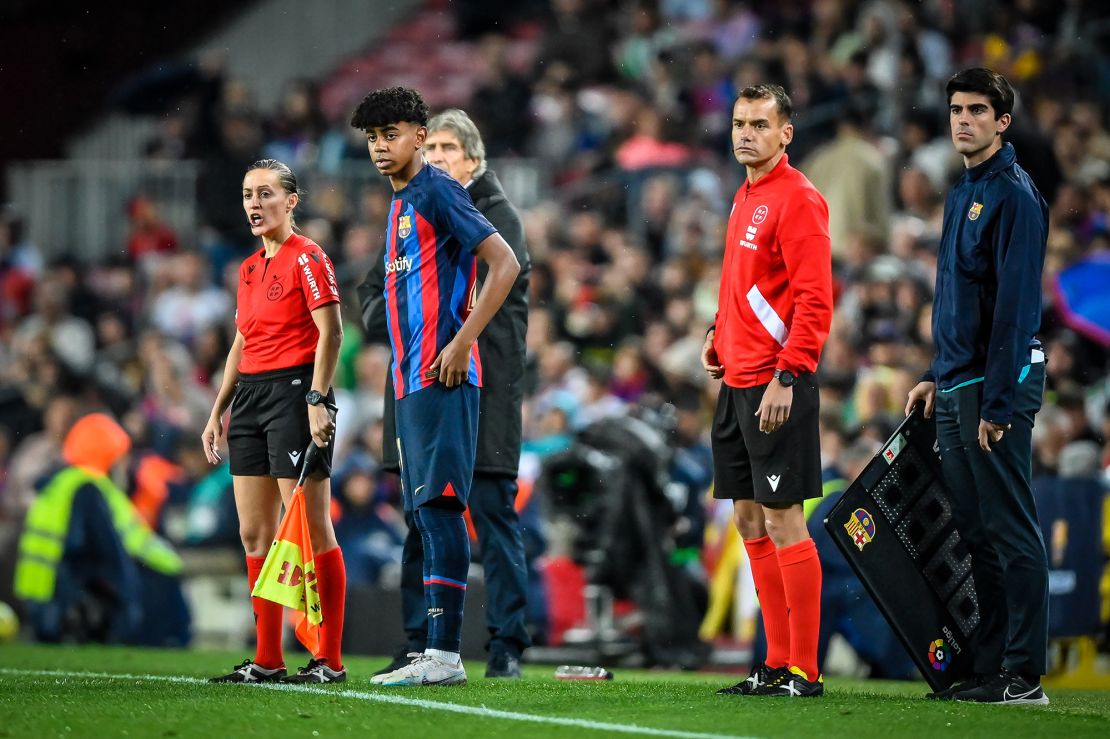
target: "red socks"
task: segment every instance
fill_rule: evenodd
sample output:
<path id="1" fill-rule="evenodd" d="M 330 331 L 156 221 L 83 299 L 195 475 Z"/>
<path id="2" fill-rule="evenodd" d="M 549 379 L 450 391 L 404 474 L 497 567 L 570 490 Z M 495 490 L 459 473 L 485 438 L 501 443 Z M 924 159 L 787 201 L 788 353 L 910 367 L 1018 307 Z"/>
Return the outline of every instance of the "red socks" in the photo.
<path id="1" fill-rule="evenodd" d="M 812 539 L 805 540 L 778 550 L 778 561 L 781 571 L 781 581 L 789 614 L 789 665 L 799 667 L 810 681 L 818 679 L 817 651 L 819 635 L 822 574 L 816 546 Z M 770 630 L 768 626 L 768 640 L 770 643 Z"/>
<path id="2" fill-rule="evenodd" d="M 761 538 L 744 541 L 758 595 L 767 641 L 767 654 L 765 662 L 770 668 L 784 667 L 791 663 L 791 632 L 787 610 L 787 601 L 778 553 L 769 536 L 765 535 Z"/>
<path id="3" fill-rule="evenodd" d="M 256 633 L 256 653 L 254 662 L 260 666 L 270 670 L 284 665 L 282 650 L 282 628 L 283 608 L 280 604 L 258 597 L 252 597 L 252 607 L 254 614 Z M 249 588 L 252 592 L 262 569 L 265 557 L 246 556 Z"/>
<path id="4" fill-rule="evenodd" d="M 315 556 L 314 561 L 318 587 L 324 619 L 320 627 L 320 657 L 327 659 L 328 665 L 333 670 L 342 669 L 342 653 L 341 648 L 345 608 L 346 574 L 341 549 L 337 547 Z M 282 650 L 283 607 L 279 604 L 262 598 L 252 597 L 252 607 L 254 612 L 256 631 L 256 653 L 254 662 L 264 668 L 271 669 L 284 665 Z M 247 556 L 248 582 L 252 591 L 262 568 L 265 558 Z"/>
<path id="5" fill-rule="evenodd" d="M 323 619 L 320 628 L 320 640 L 321 652 L 319 656 L 326 659 L 330 670 L 342 670 L 342 655 L 341 651 L 345 609 L 346 579 L 345 566 L 341 550 L 338 546 L 320 554 L 315 554 L 314 563 Z"/>

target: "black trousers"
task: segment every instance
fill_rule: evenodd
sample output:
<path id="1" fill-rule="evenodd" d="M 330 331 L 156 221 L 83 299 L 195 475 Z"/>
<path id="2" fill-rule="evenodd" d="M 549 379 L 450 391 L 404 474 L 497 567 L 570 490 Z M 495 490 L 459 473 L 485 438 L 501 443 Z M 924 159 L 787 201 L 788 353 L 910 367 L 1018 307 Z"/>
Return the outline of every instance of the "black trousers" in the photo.
<path id="1" fill-rule="evenodd" d="M 936 419 L 943 474 L 952 495 L 953 513 L 958 529 L 971 550 L 980 617 L 974 661 L 976 673 L 996 673 L 1001 666 L 1025 675 L 1044 675 L 1047 671 L 1048 583 L 1047 558 L 1030 483 L 1032 454 L 1031 437 L 1035 414 L 1040 408 L 1044 385 L 1044 362 L 1033 364 L 1015 391 L 1013 424 L 1000 442 L 990 444 L 992 453 L 981 450 L 977 441 L 983 383 L 977 383 L 936 395 Z"/>
<path id="2" fill-rule="evenodd" d="M 517 514 L 514 507 L 517 485 L 514 479 L 479 474 L 474 475 L 468 500 L 468 508 L 478 537 L 487 593 L 486 622 L 490 637 L 487 647 L 490 653 L 507 652 L 518 657 L 531 643 L 525 622 L 528 586 L 524 546 Z M 410 651 L 423 651 L 426 646 L 428 623 L 423 581 L 423 565 L 424 555 L 421 537 L 408 512 L 405 517 L 409 527 L 402 554 L 402 615 Z"/>

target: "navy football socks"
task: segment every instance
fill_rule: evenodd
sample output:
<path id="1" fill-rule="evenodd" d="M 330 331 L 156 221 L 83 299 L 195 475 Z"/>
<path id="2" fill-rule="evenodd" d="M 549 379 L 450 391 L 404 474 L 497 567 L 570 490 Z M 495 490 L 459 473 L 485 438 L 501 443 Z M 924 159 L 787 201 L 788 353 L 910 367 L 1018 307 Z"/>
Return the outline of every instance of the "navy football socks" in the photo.
<path id="1" fill-rule="evenodd" d="M 424 548 L 424 580 L 425 598 L 428 609 L 428 648 L 456 653 L 460 651 L 463 611 L 470 556 L 470 542 L 462 510 L 426 504 L 417 510 L 416 521 L 421 534 Z"/>

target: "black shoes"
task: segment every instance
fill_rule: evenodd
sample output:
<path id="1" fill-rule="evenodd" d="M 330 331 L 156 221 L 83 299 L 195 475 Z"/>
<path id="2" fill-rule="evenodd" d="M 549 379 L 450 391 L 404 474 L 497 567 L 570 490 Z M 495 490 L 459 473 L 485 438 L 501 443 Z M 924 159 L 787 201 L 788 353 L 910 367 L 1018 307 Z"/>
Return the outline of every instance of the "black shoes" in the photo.
<path id="1" fill-rule="evenodd" d="M 386 666 L 373 673 L 372 676 L 376 676 L 388 674 L 407 666 L 423 654 L 423 651 L 410 651 L 407 645 L 398 649 L 394 656 L 392 661 Z"/>
<path id="2" fill-rule="evenodd" d="M 337 671 L 328 667 L 326 659 L 313 659 L 304 667 L 300 668 L 296 674 L 283 678 L 280 682 L 297 684 L 316 683 L 338 683 L 345 682 L 347 678 L 347 672 L 344 667 Z"/>
<path id="3" fill-rule="evenodd" d="M 209 679 L 208 683 L 250 683 L 277 682 L 286 677 L 287 672 L 285 667 L 269 669 L 261 667 L 248 658 L 235 667 L 231 673 Z"/>
<path id="4" fill-rule="evenodd" d="M 753 666 L 749 676 L 745 679 L 732 686 L 720 689 L 716 692 L 720 695 L 752 695 L 758 689 L 788 670 L 784 667 L 776 668 L 771 668 L 761 661 Z"/>
<path id="5" fill-rule="evenodd" d="M 956 701 L 994 704 L 1017 705 L 1049 705 L 1049 700 L 1039 683 L 1030 682 L 1018 674 L 1004 667 L 998 674 L 982 681 L 979 685 L 962 691 L 956 692 L 953 697 Z"/>
<path id="6" fill-rule="evenodd" d="M 495 652 L 490 654 L 485 675 L 486 678 L 520 679 L 522 675 L 521 667 L 519 658 L 507 652 Z"/>
<path id="7" fill-rule="evenodd" d="M 967 691 L 980 686 L 989 680 L 993 676 L 981 674 L 974 674 L 972 677 L 954 684 L 943 690 L 927 694 L 926 698 L 930 700 L 947 701 L 953 700 L 956 693 Z"/>
<path id="8" fill-rule="evenodd" d="M 784 697 L 821 697 L 824 693 L 823 678 L 819 675 L 815 681 L 809 680 L 807 675 L 798 667 L 791 667 L 788 669 L 779 671 L 766 683 L 753 691 L 752 695 L 761 696 Z"/>

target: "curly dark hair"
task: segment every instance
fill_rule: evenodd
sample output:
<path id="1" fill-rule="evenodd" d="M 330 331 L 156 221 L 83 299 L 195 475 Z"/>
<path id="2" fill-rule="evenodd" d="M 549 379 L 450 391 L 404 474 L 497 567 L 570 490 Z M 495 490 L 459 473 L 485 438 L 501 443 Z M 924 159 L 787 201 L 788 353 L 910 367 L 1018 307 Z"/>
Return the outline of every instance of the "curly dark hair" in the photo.
<path id="1" fill-rule="evenodd" d="M 372 91 L 362 100 L 354 112 L 350 122 L 351 127 L 365 131 L 407 121 L 426 127 L 429 117 L 429 108 L 418 91 L 409 88 L 394 87 L 386 89 Z"/>

